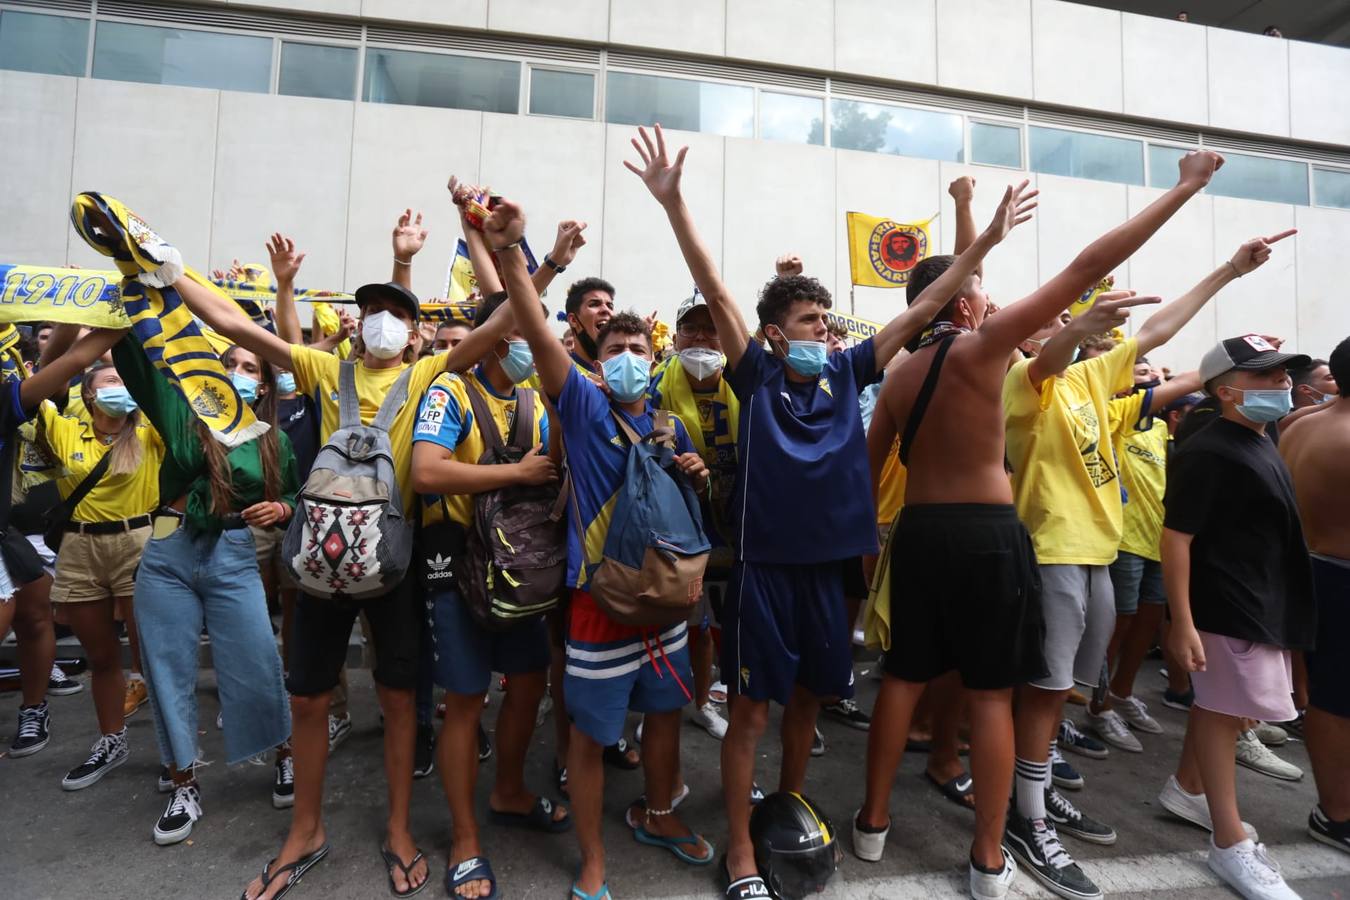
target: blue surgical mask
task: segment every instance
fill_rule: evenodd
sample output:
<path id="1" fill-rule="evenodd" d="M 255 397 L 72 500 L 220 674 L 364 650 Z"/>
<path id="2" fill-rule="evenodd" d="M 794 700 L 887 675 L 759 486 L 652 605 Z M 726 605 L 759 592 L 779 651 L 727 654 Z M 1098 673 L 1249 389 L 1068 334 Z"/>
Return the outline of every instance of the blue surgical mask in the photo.
<path id="1" fill-rule="evenodd" d="M 532 352 L 527 342 L 520 340 L 510 340 L 506 356 L 498 359 L 503 371 L 514 384 L 519 384 L 529 379 L 534 371 L 534 364 Z"/>
<path id="2" fill-rule="evenodd" d="M 247 404 L 251 404 L 257 399 L 259 382 L 253 378 L 238 372 L 231 374 L 232 382 L 241 399 Z"/>
<path id="3" fill-rule="evenodd" d="M 650 377 L 651 366 L 649 361 L 631 352 L 626 351 L 618 355 L 610 358 L 603 363 L 603 377 L 614 398 L 623 403 L 628 403 L 638 400 L 646 393 Z"/>
<path id="4" fill-rule="evenodd" d="M 1313 400 L 1316 405 L 1320 405 L 1329 402 L 1335 395 L 1327 393 L 1318 392 L 1313 396 Z"/>
<path id="5" fill-rule="evenodd" d="M 138 409 L 138 405 L 124 386 L 112 386 L 96 389 L 94 403 L 98 409 L 106 415 L 113 417 L 120 417 L 128 415 Z"/>
<path id="6" fill-rule="evenodd" d="M 823 369 L 827 358 L 827 348 L 824 341 L 803 341 L 787 340 L 788 352 L 784 359 L 785 363 L 801 376 L 812 377 L 819 375 Z"/>
<path id="7" fill-rule="evenodd" d="M 275 378 L 277 391 L 282 394 L 287 394 L 295 392 L 296 388 L 296 382 L 293 373 L 287 372 L 281 372 Z"/>
<path id="8" fill-rule="evenodd" d="M 1292 409 L 1292 398 L 1290 390 L 1241 390 L 1242 401 L 1236 405 L 1237 411 L 1251 422 L 1262 424 L 1275 421 L 1289 414 Z"/>

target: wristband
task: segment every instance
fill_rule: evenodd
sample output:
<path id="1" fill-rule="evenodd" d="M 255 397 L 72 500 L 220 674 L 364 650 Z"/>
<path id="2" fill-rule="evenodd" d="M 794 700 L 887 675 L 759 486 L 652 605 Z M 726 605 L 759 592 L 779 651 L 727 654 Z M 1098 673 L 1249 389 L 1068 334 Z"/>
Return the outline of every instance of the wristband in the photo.
<path id="1" fill-rule="evenodd" d="M 407 267 L 411 267 L 411 262 L 402 260 L 395 255 L 393 258 L 395 263 L 402 266 Z"/>
<path id="2" fill-rule="evenodd" d="M 548 255 L 546 255 L 543 260 L 544 264 L 558 274 L 563 274 L 566 270 L 566 266 L 559 265 Z"/>
<path id="3" fill-rule="evenodd" d="M 1226 264 L 1233 270 L 1235 277 L 1239 278 L 1243 277 L 1243 273 L 1239 271 L 1234 263 L 1230 260 L 1226 261 Z"/>
<path id="4" fill-rule="evenodd" d="M 507 250 L 515 248 L 520 248 L 523 239 L 518 239 L 517 241 L 497 248 L 493 248 L 493 253 L 500 253 Z"/>

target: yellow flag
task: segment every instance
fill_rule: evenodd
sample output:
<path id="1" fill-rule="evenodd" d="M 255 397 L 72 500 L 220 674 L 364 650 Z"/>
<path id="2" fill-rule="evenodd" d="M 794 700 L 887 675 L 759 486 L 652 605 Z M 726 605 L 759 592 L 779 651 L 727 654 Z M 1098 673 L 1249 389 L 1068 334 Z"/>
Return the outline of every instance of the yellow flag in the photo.
<path id="1" fill-rule="evenodd" d="M 1068 309 L 1072 317 L 1075 318 L 1092 308 L 1099 296 L 1103 293 L 1111 290 L 1114 285 L 1114 276 L 1108 275 L 1102 279 L 1095 285 L 1091 287 L 1072 303 Z"/>
<path id="2" fill-rule="evenodd" d="M 451 303 L 463 302 L 477 289 L 478 283 L 469 256 L 466 242 L 462 238 L 458 242 L 455 255 L 447 273 L 447 282 L 445 296 Z"/>
<path id="3" fill-rule="evenodd" d="M 849 244 L 851 280 L 854 285 L 888 288 L 905 287 L 914 267 L 929 254 L 931 240 L 928 227 L 931 219 L 913 223 L 902 223 L 849 211 L 846 215 Z"/>

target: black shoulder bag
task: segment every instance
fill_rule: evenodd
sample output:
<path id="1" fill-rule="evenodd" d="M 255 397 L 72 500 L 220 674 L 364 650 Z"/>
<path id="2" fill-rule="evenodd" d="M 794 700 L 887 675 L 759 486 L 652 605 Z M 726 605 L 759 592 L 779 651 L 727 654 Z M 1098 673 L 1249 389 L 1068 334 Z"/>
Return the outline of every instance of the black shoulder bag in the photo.
<path id="1" fill-rule="evenodd" d="M 58 552 L 67 525 L 77 507 L 101 479 L 106 472 L 110 463 L 112 453 L 110 448 L 102 457 L 95 466 L 76 487 L 74 491 L 61 503 L 49 510 L 46 515 L 46 526 L 43 534 L 44 542 L 54 554 Z"/>

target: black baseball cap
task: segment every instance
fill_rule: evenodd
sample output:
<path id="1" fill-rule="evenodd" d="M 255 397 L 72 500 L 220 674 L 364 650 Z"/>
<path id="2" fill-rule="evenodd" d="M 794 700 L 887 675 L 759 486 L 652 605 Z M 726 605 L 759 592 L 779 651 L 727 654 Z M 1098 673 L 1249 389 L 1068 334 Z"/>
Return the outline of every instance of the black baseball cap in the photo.
<path id="1" fill-rule="evenodd" d="M 358 307 L 363 309 L 367 304 L 376 300 L 386 299 L 392 301 L 409 313 L 414 323 L 420 319 L 420 305 L 418 299 L 410 290 L 395 282 L 367 284 L 357 289 L 354 296 Z"/>
<path id="2" fill-rule="evenodd" d="M 1202 381 L 1207 387 L 1211 380 L 1232 370 L 1253 371 L 1264 371 L 1278 367 L 1295 368 L 1309 365 L 1312 358 L 1305 354 L 1281 353 L 1261 335 L 1247 334 L 1237 337 L 1225 339 L 1205 354 L 1200 363 L 1199 374 Z"/>

